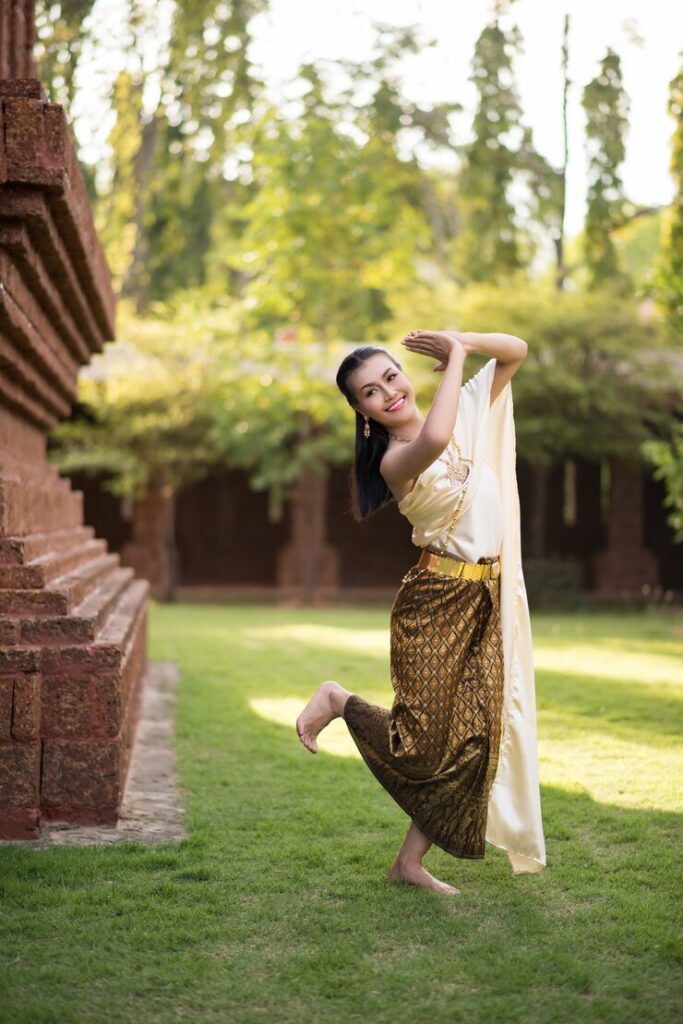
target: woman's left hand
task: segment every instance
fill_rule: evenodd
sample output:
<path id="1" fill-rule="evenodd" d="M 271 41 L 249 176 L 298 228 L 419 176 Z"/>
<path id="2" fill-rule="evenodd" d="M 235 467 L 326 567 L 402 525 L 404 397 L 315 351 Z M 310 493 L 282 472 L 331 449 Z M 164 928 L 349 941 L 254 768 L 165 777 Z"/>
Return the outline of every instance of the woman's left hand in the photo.
<path id="1" fill-rule="evenodd" d="M 467 332 L 445 331 L 418 331 L 411 332 L 404 337 L 403 341 L 408 349 L 417 352 L 427 352 L 431 354 L 431 346 L 425 347 L 424 342 L 428 339 L 450 341 L 457 341 L 468 353 L 474 350 L 471 344 L 471 335 Z M 447 365 L 447 359 L 443 359 L 433 368 L 433 372 L 444 372 Z"/>

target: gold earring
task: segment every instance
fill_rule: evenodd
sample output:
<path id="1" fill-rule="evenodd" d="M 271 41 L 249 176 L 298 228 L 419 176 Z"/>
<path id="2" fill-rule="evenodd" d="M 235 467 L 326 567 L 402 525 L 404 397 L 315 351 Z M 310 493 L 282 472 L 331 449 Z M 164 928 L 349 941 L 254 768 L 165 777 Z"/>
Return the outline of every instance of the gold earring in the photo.
<path id="1" fill-rule="evenodd" d="M 364 429 L 364 437 L 369 439 L 370 435 L 370 429 L 368 416 L 364 415 L 365 422 Z"/>

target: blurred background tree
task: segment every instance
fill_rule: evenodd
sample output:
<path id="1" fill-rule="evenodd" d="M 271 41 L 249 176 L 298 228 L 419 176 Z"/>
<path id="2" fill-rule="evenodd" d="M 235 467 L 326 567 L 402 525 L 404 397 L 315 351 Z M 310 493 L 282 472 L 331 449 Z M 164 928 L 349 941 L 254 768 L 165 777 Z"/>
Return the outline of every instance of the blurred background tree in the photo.
<path id="1" fill-rule="evenodd" d="M 665 212 L 662 221 L 662 244 L 656 271 L 657 292 L 672 330 L 680 342 L 683 335 L 683 64 L 670 84 L 668 110 L 674 121 L 674 130 L 672 135 L 670 168 L 675 190 L 674 199 Z M 683 49 L 680 56 L 683 63 Z"/>
<path id="2" fill-rule="evenodd" d="M 620 57 L 609 47 L 597 75 L 584 87 L 582 100 L 586 118 L 586 141 L 589 154 L 589 180 L 584 238 L 584 260 L 589 279 L 589 286 L 594 288 L 606 281 L 613 283 L 619 282 L 626 288 L 628 279 L 624 277 L 618 265 L 613 235 L 615 230 L 624 220 L 628 205 L 624 194 L 620 171 L 625 155 L 625 138 L 628 128 L 629 99 L 624 91 Z"/>

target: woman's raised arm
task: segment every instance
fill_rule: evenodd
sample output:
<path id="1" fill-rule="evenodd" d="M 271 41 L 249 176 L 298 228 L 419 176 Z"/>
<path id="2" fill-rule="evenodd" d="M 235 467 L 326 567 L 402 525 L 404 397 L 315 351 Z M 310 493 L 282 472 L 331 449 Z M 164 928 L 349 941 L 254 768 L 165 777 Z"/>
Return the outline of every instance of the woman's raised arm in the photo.
<path id="1" fill-rule="evenodd" d="M 419 476 L 444 450 L 450 441 L 457 418 L 466 348 L 453 332 L 417 332 L 412 336 L 407 336 L 404 340 L 406 347 L 437 359 L 436 370 L 443 370 L 443 375 L 419 434 L 410 442 L 396 446 L 386 451 L 381 464 L 381 473 L 391 488 L 395 489 Z"/>

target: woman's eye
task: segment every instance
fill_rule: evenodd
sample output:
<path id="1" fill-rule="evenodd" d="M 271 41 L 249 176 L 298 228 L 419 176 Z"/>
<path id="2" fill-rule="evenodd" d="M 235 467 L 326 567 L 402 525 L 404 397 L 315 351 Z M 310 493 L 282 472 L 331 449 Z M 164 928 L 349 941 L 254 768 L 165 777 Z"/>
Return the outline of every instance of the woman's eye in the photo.
<path id="1" fill-rule="evenodd" d="M 393 372 L 395 373 L 391 373 L 387 379 L 390 380 L 397 376 L 397 373 Z M 369 392 L 368 391 L 366 397 L 368 397 L 372 395 L 376 389 L 372 388 Z"/>

